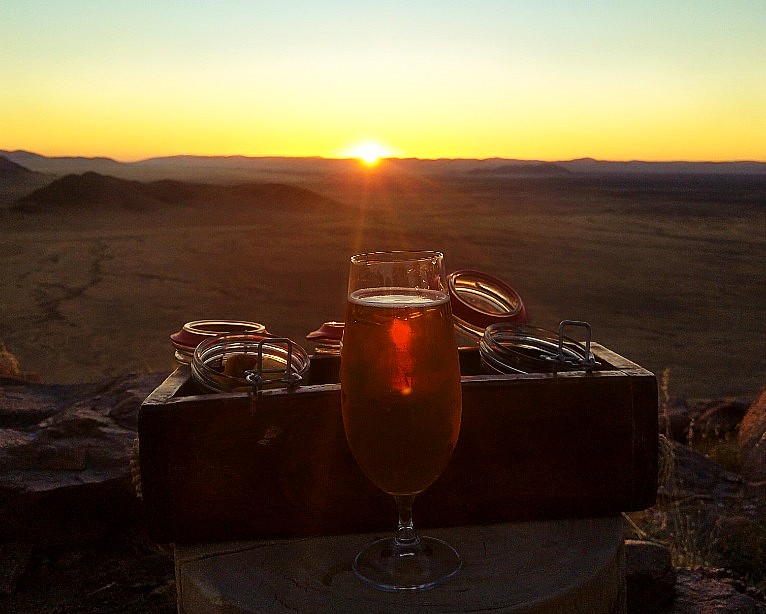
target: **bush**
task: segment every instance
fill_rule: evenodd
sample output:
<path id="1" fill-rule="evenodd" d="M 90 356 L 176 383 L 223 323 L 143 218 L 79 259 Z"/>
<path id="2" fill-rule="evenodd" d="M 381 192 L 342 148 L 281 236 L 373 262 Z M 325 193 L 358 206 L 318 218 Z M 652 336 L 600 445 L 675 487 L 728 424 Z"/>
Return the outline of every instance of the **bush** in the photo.
<path id="1" fill-rule="evenodd" d="M 0 376 L 17 377 L 21 377 L 22 373 L 18 359 L 11 353 L 3 343 L 0 343 Z"/>

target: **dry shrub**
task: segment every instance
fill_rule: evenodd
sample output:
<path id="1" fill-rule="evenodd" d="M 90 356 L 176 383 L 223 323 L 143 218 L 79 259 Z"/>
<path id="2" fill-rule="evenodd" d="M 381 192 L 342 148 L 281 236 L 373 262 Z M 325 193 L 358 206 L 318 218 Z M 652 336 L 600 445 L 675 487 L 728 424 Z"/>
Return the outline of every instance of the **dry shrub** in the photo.
<path id="1" fill-rule="evenodd" d="M 7 348 L 4 343 L 0 343 L 0 376 L 17 377 L 21 377 L 22 373 L 18 359 Z"/>
<path id="2" fill-rule="evenodd" d="M 626 514 L 626 535 L 667 545 L 675 568 L 692 568 L 696 567 L 719 568 L 731 571 L 749 586 L 762 593 L 766 590 L 766 523 L 747 513 L 749 502 L 745 500 L 731 500 L 724 510 L 714 498 L 703 495 L 691 497 L 678 487 L 674 471 L 675 459 L 669 439 L 660 434 L 659 482 L 658 501 L 654 507 L 638 512 Z M 736 473 L 741 464 L 741 454 L 735 434 L 728 433 L 720 436 L 690 440 L 686 443 L 696 451 L 706 456 L 727 470 Z M 659 385 L 661 418 L 669 438 L 670 424 L 668 412 L 670 371 L 665 368 Z"/>
<path id="3" fill-rule="evenodd" d="M 742 454 L 736 431 L 735 433 L 728 433 L 722 437 L 712 439 L 706 438 L 696 443 L 693 447 L 696 451 L 709 458 L 728 471 L 735 473 L 739 473 L 742 465 Z"/>

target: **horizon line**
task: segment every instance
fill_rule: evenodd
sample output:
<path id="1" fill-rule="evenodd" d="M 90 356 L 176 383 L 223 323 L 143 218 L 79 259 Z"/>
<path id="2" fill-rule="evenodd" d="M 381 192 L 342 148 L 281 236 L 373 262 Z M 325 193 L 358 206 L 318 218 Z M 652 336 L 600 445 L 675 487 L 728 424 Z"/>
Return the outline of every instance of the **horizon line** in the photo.
<path id="1" fill-rule="evenodd" d="M 660 160 L 638 159 L 639 158 L 613 160 L 588 156 L 560 159 L 519 158 L 498 156 L 482 157 L 428 157 L 406 156 L 381 156 L 378 161 L 401 161 L 446 162 L 453 161 L 478 162 L 497 161 L 551 163 L 566 163 L 584 161 L 619 164 L 628 164 L 632 163 L 647 164 L 766 164 L 766 160 L 744 159 L 710 160 L 675 159 Z M 92 156 L 72 154 L 68 155 L 48 155 L 25 149 L 3 149 L 2 151 L 9 154 L 22 154 L 55 160 L 71 159 L 76 160 L 108 161 L 120 164 L 137 164 L 154 160 L 168 160 L 176 158 L 242 159 L 257 160 L 275 159 L 296 160 L 359 161 L 360 157 L 352 156 L 291 155 L 206 154 L 167 154 L 129 160 L 122 160 L 108 155 L 96 155 Z"/>

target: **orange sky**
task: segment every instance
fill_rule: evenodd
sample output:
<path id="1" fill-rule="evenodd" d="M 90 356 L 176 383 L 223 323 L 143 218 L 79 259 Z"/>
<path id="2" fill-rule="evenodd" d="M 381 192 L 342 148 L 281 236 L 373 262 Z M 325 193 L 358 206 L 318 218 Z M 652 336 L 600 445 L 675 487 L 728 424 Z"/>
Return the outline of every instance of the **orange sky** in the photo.
<path id="1" fill-rule="evenodd" d="M 371 3 L 330 0 L 320 3 L 234 1 L 184 4 L 62 0 L 55 3 L 7 0 L 0 7 L 0 149 L 24 149 L 48 155 L 106 155 L 125 161 L 172 154 L 279 156 L 353 156 L 359 143 L 377 143 L 382 155 L 429 158 L 512 158 L 558 160 L 588 156 L 601 159 L 686 160 L 766 160 L 766 3 L 759 0 L 712 3 L 623 2 L 617 3 L 494 0 Z"/>

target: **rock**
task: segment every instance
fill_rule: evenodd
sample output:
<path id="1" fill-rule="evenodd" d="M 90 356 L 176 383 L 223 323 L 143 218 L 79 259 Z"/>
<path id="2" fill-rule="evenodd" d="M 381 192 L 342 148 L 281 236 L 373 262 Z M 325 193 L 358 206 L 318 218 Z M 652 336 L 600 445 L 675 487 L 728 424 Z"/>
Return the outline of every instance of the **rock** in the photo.
<path id="1" fill-rule="evenodd" d="M 766 483 L 766 387 L 749 408 L 743 418 L 739 430 L 739 441 L 742 457 L 742 474 L 749 481 L 755 483 Z"/>
<path id="2" fill-rule="evenodd" d="M 658 417 L 659 421 L 659 429 L 660 433 L 666 434 L 671 440 L 683 443 L 688 442 L 689 429 L 692 418 L 691 410 L 685 398 L 672 398 L 661 409 Z"/>
<path id="3" fill-rule="evenodd" d="M 707 499 L 723 503 L 727 500 L 733 500 L 742 497 L 743 481 L 739 475 L 726 470 L 715 462 L 685 445 L 672 441 L 673 469 L 669 471 L 665 483 L 661 484 L 658 493 L 661 500 L 667 501 L 672 500 L 681 502 L 694 499 Z"/>
<path id="4" fill-rule="evenodd" d="M 33 549 L 31 543 L 21 542 L 13 542 L 9 543 L 0 543 L 0 596 L 14 594 L 18 581 L 26 570 L 31 557 Z"/>
<path id="5" fill-rule="evenodd" d="M 724 567 L 742 577 L 750 578 L 753 583 L 766 571 L 766 534 L 763 522 L 765 508 L 763 495 L 746 483 L 739 474 L 728 471 L 712 460 L 682 444 L 671 442 L 672 468 L 658 490 L 658 507 L 646 511 L 647 518 L 654 518 L 654 537 L 671 545 L 675 564 L 679 566 L 702 565 Z"/>
<path id="6" fill-rule="evenodd" d="M 739 398 L 732 397 L 716 400 L 706 399 L 688 400 L 684 398 L 674 398 L 669 400 L 666 406 L 661 409 L 659 416 L 660 433 L 669 433 L 672 440 L 687 444 L 698 444 L 706 440 L 713 441 L 736 437 L 737 430 L 750 404 L 750 400 Z"/>
<path id="7" fill-rule="evenodd" d="M 739 591 L 728 578 L 722 577 L 713 570 L 699 569 L 688 570 L 682 569 L 677 571 L 676 595 L 671 612 L 673 614 L 710 614 L 725 613 L 748 614 L 766 614 L 766 605 Z"/>
<path id="8" fill-rule="evenodd" d="M 695 418 L 695 423 L 693 427 L 693 438 L 700 439 L 719 440 L 735 435 L 742 420 L 750 405 L 749 401 L 735 398 L 727 398 L 708 407 L 703 407 L 699 417 Z"/>
<path id="9" fill-rule="evenodd" d="M 0 540 L 40 539 L 53 540 L 89 539 L 120 519 L 141 512 L 130 479 L 131 449 L 136 436 L 139 409 L 143 400 L 168 374 L 151 373 L 118 377 L 98 384 L 64 386 L 3 380 L 0 384 L 0 518 Z"/>
<path id="10" fill-rule="evenodd" d="M 15 378 L 0 376 L 0 430 L 8 428 L 31 426 L 64 409 L 70 404 L 91 394 L 98 386 L 93 384 L 69 385 L 45 384 L 30 382 Z"/>
<path id="11" fill-rule="evenodd" d="M 627 601 L 628 612 L 642 613 L 647 612 L 666 611 L 669 605 L 673 602 L 676 579 L 675 571 L 672 566 L 670 550 L 666 547 L 655 543 L 639 540 L 626 540 L 625 545 Z"/>
<path id="12" fill-rule="evenodd" d="M 761 510 L 753 509 L 752 514 L 746 505 L 742 512 L 731 511 L 722 513 L 717 520 L 712 533 L 715 537 L 715 563 L 721 565 L 725 564 L 727 569 L 743 577 L 758 578 L 766 579 L 766 535 L 763 531 L 763 516 Z"/>

